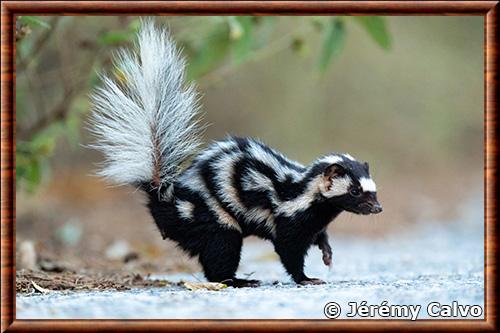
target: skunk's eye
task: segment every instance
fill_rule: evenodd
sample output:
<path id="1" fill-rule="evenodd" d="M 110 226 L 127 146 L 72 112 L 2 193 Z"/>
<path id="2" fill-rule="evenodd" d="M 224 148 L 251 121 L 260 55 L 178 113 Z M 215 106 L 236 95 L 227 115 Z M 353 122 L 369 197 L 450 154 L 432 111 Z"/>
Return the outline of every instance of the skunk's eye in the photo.
<path id="1" fill-rule="evenodd" d="M 353 187 L 350 191 L 350 194 L 355 197 L 359 197 L 361 194 L 361 190 L 359 188 L 355 187 L 354 189 Z"/>

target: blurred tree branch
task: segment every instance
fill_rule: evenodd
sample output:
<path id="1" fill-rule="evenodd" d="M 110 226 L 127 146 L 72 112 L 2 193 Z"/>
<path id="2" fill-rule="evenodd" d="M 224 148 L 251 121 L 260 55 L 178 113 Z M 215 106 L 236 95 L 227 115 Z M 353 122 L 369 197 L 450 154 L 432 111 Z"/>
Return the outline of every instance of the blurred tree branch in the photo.
<path id="1" fill-rule="evenodd" d="M 63 83 L 63 96 L 57 105 L 47 112 L 44 112 L 42 117 L 38 118 L 36 122 L 25 128 L 19 129 L 18 136 L 23 140 L 31 140 L 39 133 L 50 126 L 52 124 L 66 119 L 71 110 L 71 106 L 74 100 L 81 92 L 88 82 L 86 79 L 80 80 L 76 83 L 71 83 L 65 76 L 61 69 L 61 80 Z M 91 68 L 93 68 L 94 64 L 100 53 L 97 49 L 88 60 L 86 66 L 82 66 L 81 74 L 76 76 L 87 78 L 83 73 L 88 73 Z"/>
<path id="2" fill-rule="evenodd" d="M 60 16 L 55 16 L 49 21 L 50 29 L 45 29 L 34 43 L 30 53 L 18 61 L 16 68 L 16 72 L 22 72 L 26 70 L 26 69 L 32 62 L 36 57 L 36 56 L 43 48 L 50 39 L 53 34 L 58 23 L 60 19 Z"/>
<path id="3" fill-rule="evenodd" d="M 77 87 L 65 89 L 65 92 L 61 100 L 52 110 L 45 114 L 45 116 L 41 117 L 34 123 L 30 126 L 24 129 L 20 130 L 18 135 L 20 139 L 27 141 L 33 139 L 34 136 L 55 122 L 65 119 L 71 108 L 70 107 L 73 100 L 75 96 L 79 93 L 79 89 Z"/>
<path id="4" fill-rule="evenodd" d="M 81 42 L 82 47 L 90 49 L 89 56 L 79 68 L 77 73 L 71 73 L 64 60 L 64 52 L 61 53 L 61 66 L 58 67 L 59 84 L 62 88 L 62 96 L 57 104 L 55 104 L 50 110 L 45 110 L 41 99 L 38 99 L 38 104 L 41 109 L 37 114 L 39 117 L 34 122 L 23 127 L 18 127 L 18 138 L 25 141 L 31 141 L 40 133 L 55 123 L 66 120 L 71 110 L 71 107 L 75 99 L 81 94 L 88 82 L 88 74 L 94 66 L 96 61 L 101 54 L 101 49 L 98 44 Z M 35 57 L 49 40 L 53 34 L 55 26 L 59 20 L 59 17 L 55 17 L 50 21 L 51 29 L 46 29 L 42 35 L 36 40 L 33 48 L 29 55 L 19 62 L 22 64 L 21 72 L 26 76 L 27 82 L 33 92 L 37 90 L 33 86 L 32 78 L 34 74 L 29 68 L 31 61 L 27 60 Z M 37 92 L 32 95 L 40 97 Z"/>

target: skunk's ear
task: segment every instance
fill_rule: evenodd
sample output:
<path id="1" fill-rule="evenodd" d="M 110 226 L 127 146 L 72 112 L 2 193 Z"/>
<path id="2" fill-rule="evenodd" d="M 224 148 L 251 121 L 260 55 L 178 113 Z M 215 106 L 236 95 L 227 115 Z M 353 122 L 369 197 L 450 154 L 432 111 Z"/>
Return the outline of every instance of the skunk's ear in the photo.
<path id="1" fill-rule="evenodd" d="M 368 173 L 369 171 L 369 165 L 366 161 L 364 164 L 364 168 L 365 168 Z"/>
<path id="2" fill-rule="evenodd" d="M 324 175 L 325 177 L 330 179 L 331 178 L 340 177 L 344 176 L 346 172 L 345 171 L 344 167 L 338 164 L 332 164 L 325 168 Z"/>

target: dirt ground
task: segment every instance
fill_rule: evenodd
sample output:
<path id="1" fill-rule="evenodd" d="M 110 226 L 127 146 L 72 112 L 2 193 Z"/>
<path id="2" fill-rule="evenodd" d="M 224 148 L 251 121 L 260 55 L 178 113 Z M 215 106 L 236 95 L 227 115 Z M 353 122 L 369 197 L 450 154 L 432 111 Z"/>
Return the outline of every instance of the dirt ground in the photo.
<path id="1" fill-rule="evenodd" d="M 79 274 L 74 272 L 68 271 L 57 273 L 50 273 L 41 271 L 23 270 L 16 272 L 16 291 L 21 294 L 44 293 L 51 291 L 93 291 L 114 289 L 117 290 L 128 290 L 132 288 L 149 287 L 164 287 L 170 285 L 169 281 L 153 279 L 149 279 L 140 274 L 126 273 L 120 272 L 114 273 L 99 273 L 83 272 Z"/>

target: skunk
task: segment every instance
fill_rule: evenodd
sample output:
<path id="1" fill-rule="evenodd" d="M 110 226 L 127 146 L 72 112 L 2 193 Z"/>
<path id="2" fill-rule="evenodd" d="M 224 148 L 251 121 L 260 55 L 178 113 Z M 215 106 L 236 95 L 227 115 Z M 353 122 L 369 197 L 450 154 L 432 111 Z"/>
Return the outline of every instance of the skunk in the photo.
<path id="1" fill-rule="evenodd" d="M 252 234 L 271 241 L 285 268 L 295 282 L 301 284 L 320 284 L 324 281 L 307 277 L 304 273 L 304 258 L 309 248 L 314 244 L 322 250 L 324 263 L 330 266 L 332 253 L 325 228 L 343 211 L 359 214 L 376 214 L 382 211 L 376 195 L 376 186 L 369 173 L 368 164 L 359 162 L 350 155 L 333 153 L 319 158 L 307 167 L 294 161 L 259 141 L 251 138 L 231 137 L 213 143 L 200 152 L 202 126 L 200 126 L 198 98 L 194 85 L 185 83 L 185 61 L 166 30 L 148 21 L 142 23 L 135 51 L 122 50 L 115 58 L 117 78 L 101 75 L 102 85 L 91 94 L 92 107 L 91 130 L 96 139 L 92 147 L 102 152 L 105 158 L 98 174 L 116 183 L 134 185 L 147 193 L 149 210 L 163 238 L 171 239 L 190 255 L 198 258 L 207 279 L 214 282 L 222 282 L 234 287 L 257 286 L 259 281 L 236 278 L 235 274 L 239 265 L 243 238 Z M 182 166 L 193 157 L 191 165 Z"/>

